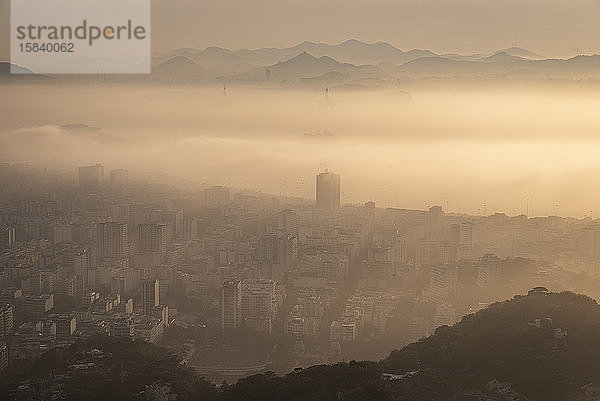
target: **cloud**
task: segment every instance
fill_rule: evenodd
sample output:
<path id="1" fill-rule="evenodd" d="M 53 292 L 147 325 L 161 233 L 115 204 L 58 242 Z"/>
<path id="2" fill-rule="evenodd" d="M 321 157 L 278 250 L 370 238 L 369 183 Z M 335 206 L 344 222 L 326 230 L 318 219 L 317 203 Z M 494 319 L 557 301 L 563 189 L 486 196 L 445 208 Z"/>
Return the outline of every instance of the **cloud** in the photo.
<path id="1" fill-rule="evenodd" d="M 520 213 L 525 198 L 539 200 L 539 209 L 553 210 L 553 204 L 560 200 L 562 212 L 575 214 L 592 209 L 592 204 L 600 201 L 600 187 L 594 183 L 600 169 L 597 157 L 600 97 L 596 93 L 568 87 L 494 89 L 474 87 L 468 89 L 415 87 L 410 91 L 414 102 L 401 101 L 393 92 L 330 93 L 334 108 L 319 108 L 321 93 L 306 91 L 253 91 L 233 86 L 229 89 L 232 108 L 218 107 L 223 88 L 129 87 L 54 87 L 44 85 L 35 87 L 15 86 L 0 87 L 0 107 L 5 113 L 0 125 L 0 159 L 57 162 L 69 167 L 99 162 L 109 167 L 169 174 L 187 179 L 254 188 L 277 194 L 284 183 L 287 195 L 314 196 L 314 175 L 327 168 L 341 173 L 343 189 L 349 201 L 355 202 L 373 199 L 380 204 L 395 197 L 402 206 L 415 208 L 450 202 L 454 211 L 475 212 L 485 201 L 489 209 Z M 308 139 L 304 133 L 329 130 L 337 135 L 331 140 Z"/>

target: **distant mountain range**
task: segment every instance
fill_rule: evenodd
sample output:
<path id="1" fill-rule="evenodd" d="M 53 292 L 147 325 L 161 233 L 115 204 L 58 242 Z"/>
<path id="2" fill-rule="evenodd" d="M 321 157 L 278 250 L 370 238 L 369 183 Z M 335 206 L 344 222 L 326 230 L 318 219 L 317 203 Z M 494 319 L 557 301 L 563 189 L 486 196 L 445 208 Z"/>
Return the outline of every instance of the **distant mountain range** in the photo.
<path id="1" fill-rule="evenodd" d="M 335 45 L 305 41 L 293 47 L 232 50 L 216 47 L 209 47 L 205 49 L 181 48 L 152 56 L 153 67 L 151 76 L 103 76 L 104 81 L 152 82 L 182 84 L 234 84 L 294 87 L 372 89 L 395 85 L 404 80 L 427 79 L 482 80 L 515 79 L 557 80 L 600 79 L 600 55 L 578 56 L 567 59 L 547 59 L 526 49 L 513 47 L 485 54 L 437 54 L 429 50 L 417 49 L 403 51 L 385 42 L 367 43 L 356 40 L 349 40 Z M 0 64 L 0 76 L 9 76 L 10 64 Z M 61 78 L 71 81 L 89 81 L 90 76 L 84 77 L 71 76 Z"/>
<path id="2" fill-rule="evenodd" d="M 435 54 L 427 50 L 413 50 L 406 52 L 396 48 L 388 43 L 380 42 L 370 44 L 356 40 L 349 40 L 336 45 L 306 41 L 295 46 L 287 48 L 266 48 L 251 50 L 245 49 L 234 51 L 216 47 L 210 47 L 201 51 L 194 49 L 174 49 L 162 57 L 170 58 L 176 56 L 185 56 L 202 65 L 209 67 L 221 67 L 234 64 L 245 64 L 259 66 L 274 64 L 294 57 L 305 52 L 317 57 L 328 56 L 343 63 L 362 64 L 373 64 L 385 62 L 396 64 L 401 64 L 416 58 L 430 56 Z"/>
<path id="3" fill-rule="evenodd" d="M 308 84 L 312 82 L 318 85 L 332 81 L 338 83 L 342 83 L 357 82 L 366 79 L 378 79 L 383 72 L 377 67 L 372 65 L 357 65 L 346 63 L 342 63 L 328 56 L 324 56 L 316 57 L 306 52 L 303 52 L 298 55 L 285 61 L 264 67 L 258 67 L 246 72 L 229 76 L 224 79 L 244 83 L 262 82 L 266 81 L 270 82 L 287 83 L 301 83 Z"/>
<path id="4" fill-rule="evenodd" d="M 487 79 L 519 78 L 568 79 L 593 78 L 600 77 L 600 58 L 596 56 L 579 56 L 568 59 L 547 59 L 526 49 L 513 47 L 486 54 L 437 54 L 431 51 L 419 49 L 403 51 L 385 42 L 367 43 L 356 40 L 349 40 L 336 45 L 306 41 L 290 48 L 273 48 L 230 50 L 212 46 L 203 50 L 187 48 L 174 50 L 154 58 L 154 76 L 169 76 L 172 81 L 188 81 L 201 78 L 204 82 L 215 82 L 249 84 L 275 84 L 289 86 L 310 86 L 339 85 L 368 88 L 381 87 L 403 79 L 424 78 Z M 181 66 L 184 62 L 187 66 L 183 72 Z"/>

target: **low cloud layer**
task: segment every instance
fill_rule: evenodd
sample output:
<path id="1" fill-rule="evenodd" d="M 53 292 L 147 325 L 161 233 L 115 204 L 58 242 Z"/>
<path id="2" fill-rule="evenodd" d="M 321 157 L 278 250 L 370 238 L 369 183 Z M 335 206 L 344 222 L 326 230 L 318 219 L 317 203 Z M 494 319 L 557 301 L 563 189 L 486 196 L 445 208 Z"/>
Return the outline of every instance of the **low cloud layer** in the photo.
<path id="1" fill-rule="evenodd" d="M 6 86 L 0 89 L 0 106 L 6 113 L 0 125 L 0 157 L 4 160 L 28 160 L 60 163 L 71 168 L 84 164 L 100 162 L 111 168 L 152 171 L 204 182 L 259 189 L 270 193 L 314 197 L 314 175 L 327 167 L 342 174 L 344 198 L 350 203 L 375 199 L 379 205 L 420 208 L 433 204 L 448 205 L 452 211 L 475 213 L 500 211 L 514 214 L 524 212 L 527 197 L 533 214 L 551 214 L 558 202 L 560 213 L 579 216 L 589 213 L 600 200 L 597 179 L 600 168 L 595 148 L 599 144 L 600 117 L 594 112 L 600 105 L 600 93 L 573 88 L 509 88 L 494 91 L 414 88 L 410 91 L 412 101 L 394 92 L 331 93 L 327 104 L 322 93 L 305 91 L 249 90 L 232 87 L 224 97 L 222 88 L 158 88 L 135 86 L 130 88 L 102 87 L 95 88 L 38 86 L 34 87 Z M 327 131 L 333 135 L 313 135 Z"/>

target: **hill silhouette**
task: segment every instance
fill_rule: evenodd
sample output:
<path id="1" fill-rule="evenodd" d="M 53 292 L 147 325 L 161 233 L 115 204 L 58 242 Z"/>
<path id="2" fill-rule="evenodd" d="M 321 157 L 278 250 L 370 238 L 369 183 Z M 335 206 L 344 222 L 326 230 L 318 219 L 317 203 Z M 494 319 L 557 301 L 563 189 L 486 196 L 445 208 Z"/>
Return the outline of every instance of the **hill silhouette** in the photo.
<path id="1" fill-rule="evenodd" d="M 202 50 L 186 48 L 172 50 L 168 53 L 168 57 L 182 55 L 191 58 L 199 64 L 212 67 L 235 63 L 246 63 L 261 66 L 275 64 L 280 61 L 286 60 L 304 52 L 310 53 L 316 57 L 327 56 L 343 62 L 355 64 L 373 64 L 385 62 L 401 64 L 417 58 L 436 55 L 428 50 L 415 49 L 407 51 L 401 50 L 386 42 L 367 43 L 354 39 L 350 39 L 338 44 L 319 43 L 308 41 L 303 42 L 291 47 L 231 50 L 213 46 Z"/>
<path id="2" fill-rule="evenodd" d="M 70 400 L 143 400 L 144 385 L 160 381 L 170 383 L 181 400 L 214 400 L 218 394 L 215 387 L 196 375 L 192 369 L 180 365 L 178 358 L 166 349 L 144 342 L 136 342 L 104 336 L 96 336 L 78 342 L 66 349 L 55 349 L 46 353 L 38 360 L 33 363 L 14 364 L 0 375 L 0 395 L 14 394 L 19 386 L 30 391 L 20 391 L 14 399 L 57 399 L 50 396 L 61 395 Z M 61 389 L 57 394 L 57 388 Z"/>
<path id="3" fill-rule="evenodd" d="M 481 389 L 491 380 L 496 379 L 512 383 L 513 388 L 533 400 L 573 400 L 581 398 L 581 386 L 600 382 L 600 340 L 600 306 L 589 297 L 566 292 L 546 295 L 519 296 L 512 300 L 494 304 L 474 315 L 465 316 L 461 322 L 450 328 L 445 326 L 437 329 L 434 335 L 392 353 L 381 364 L 383 369 L 392 373 L 420 370 L 434 371 L 453 385 L 455 391 L 466 391 L 472 388 Z M 541 327 L 532 326 L 536 319 L 540 319 Z M 557 334 L 566 330 L 566 338 Z"/>
<path id="4" fill-rule="evenodd" d="M 231 50 L 214 46 L 203 49 L 185 48 L 174 49 L 162 54 L 155 54 L 152 59 L 152 74 L 146 76 L 116 75 L 111 77 L 111 81 L 126 82 L 161 82 L 185 84 L 207 84 L 236 83 L 274 87 L 302 87 L 322 90 L 326 84 L 333 89 L 372 89 L 389 88 L 407 82 L 445 79 L 472 81 L 493 80 L 512 80 L 529 82 L 534 79 L 546 82 L 552 81 L 597 80 L 600 76 L 600 55 L 581 55 L 563 59 L 547 59 L 523 48 L 512 47 L 485 54 L 438 54 L 426 49 L 401 50 L 386 42 L 366 43 L 353 38 L 337 44 L 333 44 L 305 41 L 292 47 Z M 9 74 L 10 64 L 0 62 L 0 78 L 9 81 L 28 80 L 38 75 L 31 74 L 26 78 Z M 52 77 L 57 80 L 76 80 L 72 75 Z M 334 78 L 330 83 L 328 77 Z"/>
<path id="5" fill-rule="evenodd" d="M 512 56 L 514 56 L 531 59 L 543 59 L 543 57 L 530 51 L 526 49 L 514 46 L 512 47 L 500 50 L 494 53 L 494 54 L 499 53 L 506 53 Z"/>
<path id="6" fill-rule="evenodd" d="M 242 400 L 242 393 L 251 394 L 244 399 L 253 400 L 265 399 L 274 400 L 294 399 L 301 400 L 333 400 L 333 394 L 344 400 L 498 400 L 506 399 L 555 400 L 583 400 L 600 379 L 600 308 L 596 302 L 588 297 L 571 293 L 519 296 L 509 301 L 497 303 L 482 311 L 468 316 L 452 327 L 444 326 L 437 329 L 434 335 L 392 353 L 379 363 L 367 362 L 355 362 L 310 368 L 281 378 L 262 375 L 242 380 L 222 395 L 231 400 Z M 502 394 L 509 386 L 511 390 L 506 394 Z"/>
<path id="7" fill-rule="evenodd" d="M 307 52 L 303 52 L 291 58 L 266 67 L 262 67 L 256 68 L 246 73 L 235 75 L 227 78 L 233 81 L 265 81 L 265 70 L 269 70 L 271 80 L 275 82 L 304 80 L 314 78 L 326 77 L 327 74 L 335 76 L 344 75 L 350 76 L 357 79 L 369 77 L 375 77 L 381 72 L 377 67 L 370 65 L 364 65 L 358 66 L 346 63 L 342 63 L 328 56 L 324 56 L 316 57 Z"/>
<path id="8" fill-rule="evenodd" d="M 153 67 L 152 73 L 155 77 L 159 77 L 171 79 L 181 79 L 186 80 L 197 79 L 201 79 L 205 72 L 203 68 L 187 57 L 181 55 L 173 57 L 158 65 Z"/>
<path id="9" fill-rule="evenodd" d="M 431 336 L 393 352 L 382 361 L 341 363 L 300 369 L 280 377 L 271 372 L 245 378 L 232 385 L 214 386 L 206 382 L 192 371 L 179 365 L 177 359 L 162 348 L 144 343 L 131 343 L 101 337 L 77 343 L 69 349 L 52 351 L 31 366 L 6 372 L 2 383 L 5 388 L 15 387 L 29 376 L 34 383 L 64 370 L 71 364 L 81 359 L 86 350 L 97 348 L 110 355 L 109 362 L 99 362 L 101 375 L 84 374 L 76 376 L 65 388 L 70 399 L 136 399 L 146 384 L 159 380 L 172 383 L 179 400 L 195 399 L 233 401 L 344 400 L 539 400 L 574 401 L 591 399 L 600 389 L 596 384 L 600 383 L 600 306 L 589 297 L 565 292 L 522 296 L 494 304 L 478 313 L 467 316 L 452 327 L 442 326 Z M 121 361 L 129 373 L 123 385 L 118 384 Z M 100 387 L 104 389 L 102 393 L 93 392 Z"/>

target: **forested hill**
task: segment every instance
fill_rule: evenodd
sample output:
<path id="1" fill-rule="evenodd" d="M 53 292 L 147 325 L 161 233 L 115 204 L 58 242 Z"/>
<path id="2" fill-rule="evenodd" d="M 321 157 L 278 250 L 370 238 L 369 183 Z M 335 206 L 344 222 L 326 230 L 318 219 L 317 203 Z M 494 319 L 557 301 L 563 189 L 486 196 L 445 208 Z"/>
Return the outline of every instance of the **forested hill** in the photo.
<path id="1" fill-rule="evenodd" d="M 283 378 L 261 375 L 242 380 L 222 394 L 226 400 L 408 400 L 497 400 L 519 399 L 568 401 L 592 399 L 596 391 L 595 385 L 600 383 L 600 306 L 589 297 L 566 292 L 517 296 L 512 300 L 496 303 L 474 315 L 470 315 L 454 326 L 438 328 L 433 336 L 391 353 L 388 358 L 377 363 L 363 362 L 314 367 L 290 374 Z"/>
<path id="2" fill-rule="evenodd" d="M 600 306 L 591 298 L 571 293 L 537 293 L 494 304 L 476 314 L 468 316 L 452 327 L 442 326 L 430 337 L 391 353 L 388 358 L 378 362 L 354 362 L 317 366 L 293 372 L 282 377 L 269 373 L 252 376 L 230 386 L 215 387 L 200 378 L 191 370 L 178 365 L 177 360 L 160 348 L 144 343 L 126 343 L 104 338 L 96 338 L 64 350 L 50 352 L 34 365 L 22 370 L 8 371 L 3 378 L 3 391 L 8 391 L 27 377 L 32 385 L 47 383 L 60 372 L 83 358 L 92 347 L 110 357 L 95 359 L 96 372 L 79 372 L 61 387 L 68 399 L 144 399 L 144 385 L 160 380 L 171 383 L 178 394 L 177 400 L 269 401 L 408 400 L 551 400 L 562 401 L 595 399 L 600 390 L 600 341 Z"/>
<path id="3" fill-rule="evenodd" d="M 447 388 L 433 389 L 429 392 L 432 399 L 450 399 L 453 394 L 475 389 L 484 389 L 489 381 L 495 379 L 513 384 L 512 389 L 532 400 L 574 400 L 585 399 L 585 392 L 591 393 L 595 384 L 600 384 L 600 306 L 589 297 L 566 292 L 544 295 L 517 296 L 513 300 L 496 303 L 474 315 L 470 315 L 454 326 L 438 328 L 434 335 L 390 354 L 380 365 L 383 371 L 394 373 L 419 370 L 437 377 L 448 384 Z M 419 380 L 412 380 L 410 385 L 416 385 Z M 540 320 L 537 328 L 534 324 L 536 319 Z"/>

